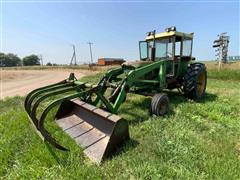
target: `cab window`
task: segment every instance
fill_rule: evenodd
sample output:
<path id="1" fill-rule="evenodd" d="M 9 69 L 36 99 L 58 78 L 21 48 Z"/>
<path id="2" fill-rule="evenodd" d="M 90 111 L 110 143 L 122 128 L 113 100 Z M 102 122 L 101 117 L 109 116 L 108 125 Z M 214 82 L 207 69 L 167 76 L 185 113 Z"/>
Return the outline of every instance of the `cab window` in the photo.
<path id="1" fill-rule="evenodd" d="M 183 40 L 183 44 L 182 55 L 185 56 L 191 56 L 192 42 L 192 40 L 190 39 L 185 39 Z"/>
<path id="2" fill-rule="evenodd" d="M 156 40 L 156 58 L 170 58 L 174 55 L 172 53 L 173 51 L 173 43 L 172 38 L 165 38 L 167 39 Z"/>
<path id="3" fill-rule="evenodd" d="M 145 41 L 140 41 L 139 43 L 140 57 L 141 60 L 144 60 L 148 58 L 148 43 Z"/>

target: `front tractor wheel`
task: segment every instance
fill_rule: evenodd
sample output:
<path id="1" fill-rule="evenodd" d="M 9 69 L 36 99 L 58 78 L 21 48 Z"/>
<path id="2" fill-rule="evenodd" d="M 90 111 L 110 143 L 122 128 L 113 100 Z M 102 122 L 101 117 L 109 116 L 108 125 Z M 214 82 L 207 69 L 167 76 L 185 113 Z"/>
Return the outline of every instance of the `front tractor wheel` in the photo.
<path id="1" fill-rule="evenodd" d="M 151 110 L 152 114 L 156 115 L 157 116 L 162 116 L 166 114 L 168 112 L 169 108 L 169 99 L 167 95 L 166 94 L 158 93 L 160 94 L 155 94 L 152 99 L 151 104 Z"/>
<path id="2" fill-rule="evenodd" d="M 207 81 L 207 73 L 205 65 L 201 63 L 195 63 L 191 64 L 186 73 L 183 79 L 183 88 L 185 96 L 191 99 L 198 99 L 204 96 L 205 94 L 206 87 Z"/>

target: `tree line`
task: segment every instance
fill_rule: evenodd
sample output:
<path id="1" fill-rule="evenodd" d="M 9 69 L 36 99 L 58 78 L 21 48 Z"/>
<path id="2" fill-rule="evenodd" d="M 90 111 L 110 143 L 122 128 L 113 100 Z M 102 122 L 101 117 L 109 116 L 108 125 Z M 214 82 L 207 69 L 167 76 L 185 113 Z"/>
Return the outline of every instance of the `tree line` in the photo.
<path id="1" fill-rule="evenodd" d="M 0 51 L 0 67 L 7 67 L 20 66 L 24 65 L 22 66 L 27 66 L 40 65 L 40 59 L 37 55 L 33 54 L 25 57 L 21 59 L 21 58 L 16 55 L 17 54 L 9 53 L 8 54 L 2 53 Z"/>

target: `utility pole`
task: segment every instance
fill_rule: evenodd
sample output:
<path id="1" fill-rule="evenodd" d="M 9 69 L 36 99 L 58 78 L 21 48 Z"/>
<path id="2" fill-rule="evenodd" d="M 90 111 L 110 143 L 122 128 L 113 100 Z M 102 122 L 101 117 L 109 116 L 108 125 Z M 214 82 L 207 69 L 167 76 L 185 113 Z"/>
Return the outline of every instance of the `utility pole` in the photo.
<path id="1" fill-rule="evenodd" d="M 77 65 L 76 60 L 76 56 L 75 45 L 72 45 L 73 49 L 73 53 L 70 63 L 70 65 L 73 65 L 73 60 L 74 62 L 75 67 Z"/>
<path id="2" fill-rule="evenodd" d="M 217 56 L 219 61 L 219 65 L 218 70 L 220 70 L 222 63 L 227 63 L 228 51 L 228 46 L 230 37 L 226 35 L 228 33 L 224 32 L 226 33 L 220 33 L 222 34 L 218 35 L 218 39 L 217 39 L 212 43 L 214 43 L 213 46 L 215 49 L 216 47 L 215 52 L 217 53 L 216 56 Z"/>
<path id="3" fill-rule="evenodd" d="M 41 53 L 39 56 L 40 61 L 40 65 L 43 66 L 43 59 Z"/>
<path id="4" fill-rule="evenodd" d="M 90 52 L 91 60 L 91 64 L 93 64 L 92 50 L 92 47 L 90 47 L 94 44 L 91 42 L 86 43 L 89 44 Z"/>

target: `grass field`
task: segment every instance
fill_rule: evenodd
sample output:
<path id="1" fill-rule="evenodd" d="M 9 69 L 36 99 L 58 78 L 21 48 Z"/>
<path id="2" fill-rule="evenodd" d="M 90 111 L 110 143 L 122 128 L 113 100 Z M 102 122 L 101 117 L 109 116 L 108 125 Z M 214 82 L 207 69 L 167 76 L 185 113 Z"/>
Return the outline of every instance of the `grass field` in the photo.
<path id="1" fill-rule="evenodd" d="M 240 175 L 240 89 L 240 78 L 239 69 L 232 70 L 224 69 L 223 73 L 219 73 L 214 69 L 210 68 L 207 89 L 207 93 L 205 98 L 198 102 L 194 102 L 186 99 L 175 92 L 169 92 L 170 102 L 170 114 L 164 117 L 151 117 L 148 111 L 151 98 L 138 95 L 129 95 L 126 102 L 121 106 L 119 114 L 129 121 L 131 140 L 127 142 L 113 157 L 107 160 L 100 166 L 95 165 L 83 154 L 82 150 L 53 123 L 51 122 L 54 112 L 51 113 L 48 118 L 48 124 L 55 137 L 68 147 L 70 146 L 71 152 L 61 152 L 42 142 L 40 138 L 37 136 L 24 111 L 23 105 L 24 97 L 15 97 L 0 101 L 0 132 L 1 136 L 0 141 L 0 176 L 4 179 L 121 179 L 157 179 L 161 178 L 165 179 L 169 178 L 188 179 L 239 179 Z M 97 81 L 98 76 L 92 77 L 85 77 L 82 79 L 87 80 Z"/>

